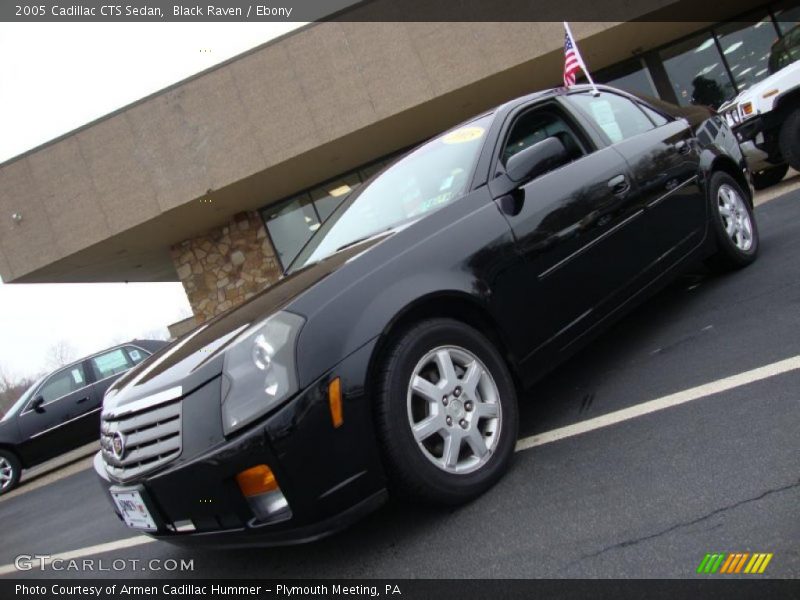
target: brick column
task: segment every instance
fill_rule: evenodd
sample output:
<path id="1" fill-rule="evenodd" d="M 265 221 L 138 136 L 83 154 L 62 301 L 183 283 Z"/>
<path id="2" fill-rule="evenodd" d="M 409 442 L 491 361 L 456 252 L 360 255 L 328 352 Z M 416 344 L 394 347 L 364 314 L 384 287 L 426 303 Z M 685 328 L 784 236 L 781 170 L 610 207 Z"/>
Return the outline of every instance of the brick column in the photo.
<path id="1" fill-rule="evenodd" d="M 171 249 L 172 258 L 198 323 L 202 322 L 242 302 L 279 279 L 281 272 L 277 256 L 267 236 L 263 222 L 258 212 L 245 212 L 235 215 L 228 224 L 211 230 L 205 234 L 174 245 Z"/>

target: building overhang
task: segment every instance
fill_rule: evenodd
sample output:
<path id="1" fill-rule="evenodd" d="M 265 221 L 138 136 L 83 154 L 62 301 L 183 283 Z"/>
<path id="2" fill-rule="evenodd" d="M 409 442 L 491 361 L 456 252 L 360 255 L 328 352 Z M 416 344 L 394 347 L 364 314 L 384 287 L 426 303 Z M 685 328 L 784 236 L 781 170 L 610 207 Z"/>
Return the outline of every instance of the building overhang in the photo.
<path id="1" fill-rule="evenodd" d="M 160 92 L 0 166 L 0 276 L 7 282 L 177 281 L 170 254 L 171 246 L 226 222 L 237 212 L 257 209 L 379 157 L 415 143 L 484 110 L 517 96 L 557 84 L 561 76 L 563 32 L 562 23 L 363 23 L 335 21 L 315 24 L 247 53 Z M 596 70 L 697 30 L 707 22 L 584 22 L 571 24 L 587 62 Z M 664 7 L 666 3 L 636 3 L 642 14 Z M 740 13 L 750 2 L 735 2 L 726 7 L 731 15 Z"/>

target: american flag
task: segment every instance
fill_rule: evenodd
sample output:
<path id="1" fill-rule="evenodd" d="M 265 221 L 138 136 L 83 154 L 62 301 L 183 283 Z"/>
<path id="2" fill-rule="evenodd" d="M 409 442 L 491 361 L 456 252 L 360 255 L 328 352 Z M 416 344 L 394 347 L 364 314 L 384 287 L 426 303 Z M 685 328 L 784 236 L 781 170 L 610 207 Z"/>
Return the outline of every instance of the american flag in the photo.
<path id="1" fill-rule="evenodd" d="M 565 60 L 563 78 L 565 87 L 569 87 L 575 85 L 577 73 L 581 70 L 581 62 L 576 48 L 570 35 L 569 31 L 565 31 L 565 43 L 564 47 L 565 55 Z"/>

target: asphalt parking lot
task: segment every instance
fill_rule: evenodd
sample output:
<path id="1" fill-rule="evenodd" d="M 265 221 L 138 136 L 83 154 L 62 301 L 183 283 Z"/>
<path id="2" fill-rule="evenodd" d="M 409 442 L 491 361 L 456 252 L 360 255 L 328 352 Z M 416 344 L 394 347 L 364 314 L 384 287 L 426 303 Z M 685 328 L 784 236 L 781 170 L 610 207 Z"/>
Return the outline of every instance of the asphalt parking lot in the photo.
<path id="1" fill-rule="evenodd" d="M 0 501 L 0 521 L 3 525 L 0 575 L 45 577 L 269 577 L 290 578 L 638 577 L 698 577 L 694 571 L 707 552 L 768 552 L 774 555 L 763 577 L 800 577 L 800 395 L 800 189 L 761 204 L 756 211 L 762 238 L 761 259 L 749 269 L 720 277 L 700 271 L 687 275 L 640 308 L 536 386 L 521 403 L 521 448 L 509 474 L 498 486 L 469 506 L 442 511 L 392 503 L 344 533 L 303 547 L 230 551 L 188 550 L 154 542 L 126 529 L 113 514 L 88 467 Z M 139 559 L 123 572 L 35 571 L 20 573 L 11 566 L 16 555 L 47 553 L 76 558 Z M 167 558 L 193 560 L 194 570 L 182 573 L 149 570 L 147 561 Z"/>

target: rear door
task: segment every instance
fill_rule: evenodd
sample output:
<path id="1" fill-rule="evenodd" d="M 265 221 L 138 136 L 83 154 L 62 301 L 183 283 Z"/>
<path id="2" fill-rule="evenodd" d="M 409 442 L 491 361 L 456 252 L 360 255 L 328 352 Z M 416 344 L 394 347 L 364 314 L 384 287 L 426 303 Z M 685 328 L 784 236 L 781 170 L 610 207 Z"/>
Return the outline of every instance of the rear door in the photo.
<path id="1" fill-rule="evenodd" d="M 686 121 L 665 115 L 637 100 L 609 91 L 604 91 L 597 95 L 586 92 L 569 94 L 568 101 L 582 111 L 625 159 L 633 178 L 635 202 L 644 207 L 648 237 L 645 252 L 653 261 L 649 266 L 652 276 L 656 276 L 701 242 L 704 234 L 707 205 L 698 180 L 699 166 L 699 152 L 694 133 Z"/>
<path id="2" fill-rule="evenodd" d="M 96 382 L 93 387 L 97 397 L 96 404 L 97 409 L 101 407 L 103 397 L 107 389 L 123 374 L 133 366 L 144 358 L 146 352 L 132 347 L 133 357 L 127 347 L 118 347 L 95 356 L 89 359 L 89 365 L 94 375 Z"/>

